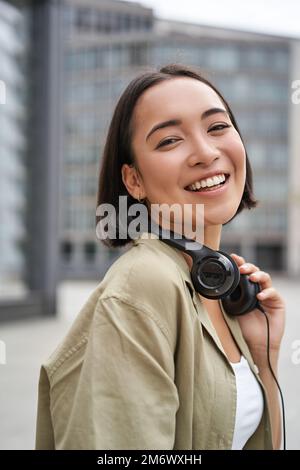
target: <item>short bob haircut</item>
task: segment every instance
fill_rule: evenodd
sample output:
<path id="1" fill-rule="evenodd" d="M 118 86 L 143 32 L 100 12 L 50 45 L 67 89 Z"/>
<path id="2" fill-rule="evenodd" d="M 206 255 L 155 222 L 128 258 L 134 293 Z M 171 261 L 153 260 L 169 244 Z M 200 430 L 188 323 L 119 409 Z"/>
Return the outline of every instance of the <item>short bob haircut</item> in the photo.
<path id="1" fill-rule="evenodd" d="M 123 182 L 121 170 L 123 164 L 133 165 L 138 168 L 133 151 L 131 143 L 132 129 L 132 118 L 135 106 L 140 96 L 148 89 L 161 82 L 178 77 L 188 77 L 204 83 L 214 90 L 220 98 L 229 114 L 232 123 L 239 134 L 244 145 L 242 137 L 235 119 L 229 105 L 220 92 L 205 78 L 201 74 L 197 69 L 178 64 L 170 64 L 162 67 L 159 71 L 155 70 L 142 73 L 131 81 L 121 96 L 117 104 L 110 124 L 106 141 L 104 148 L 102 162 L 99 175 L 97 198 L 97 207 L 101 204 L 111 204 L 115 209 L 118 218 L 118 210 L 119 196 L 127 196 L 127 208 L 138 202 L 128 192 Z M 258 202 L 254 197 L 253 193 L 252 172 L 248 156 L 246 151 L 246 177 L 244 191 L 238 208 L 236 213 L 231 220 L 245 208 L 250 209 L 256 207 Z M 116 239 L 112 240 L 108 238 L 102 240 L 104 244 L 110 247 L 120 247 L 130 242 L 131 240 L 130 236 L 124 239 L 119 237 L 118 227 L 116 227 Z M 104 217 L 102 216 L 96 216 L 96 224 Z"/>

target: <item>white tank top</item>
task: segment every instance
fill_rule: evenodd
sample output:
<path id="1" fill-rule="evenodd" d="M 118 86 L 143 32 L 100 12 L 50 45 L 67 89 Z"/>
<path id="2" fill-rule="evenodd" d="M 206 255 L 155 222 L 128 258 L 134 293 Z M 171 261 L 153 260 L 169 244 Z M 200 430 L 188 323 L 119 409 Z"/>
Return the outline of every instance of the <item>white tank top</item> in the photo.
<path id="1" fill-rule="evenodd" d="M 260 386 L 249 366 L 248 362 L 242 355 L 240 363 L 230 363 L 235 373 L 236 381 L 237 397 L 236 412 L 235 425 L 232 446 L 232 450 L 241 450 L 244 446 L 249 438 L 254 433 L 260 422 L 263 412 L 263 408 L 264 404 L 262 391 Z"/>

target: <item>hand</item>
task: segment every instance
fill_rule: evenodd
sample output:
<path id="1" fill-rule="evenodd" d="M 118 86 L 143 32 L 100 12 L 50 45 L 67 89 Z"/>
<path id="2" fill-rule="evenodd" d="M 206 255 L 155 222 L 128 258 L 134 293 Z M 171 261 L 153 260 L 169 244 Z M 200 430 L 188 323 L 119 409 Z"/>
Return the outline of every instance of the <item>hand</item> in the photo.
<path id="1" fill-rule="evenodd" d="M 285 304 L 283 299 L 272 285 L 272 281 L 269 274 L 261 270 L 255 265 L 250 263 L 246 263 L 244 258 L 235 254 L 231 254 L 231 256 L 237 264 L 241 274 L 247 274 L 252 282 L 258 282 L 261 290 L 257 297 L 269 320 L 270 330 L 270 351 L 279 352 L 280 346 L 284 331 L 285 323 Z M 259 309 L 255 309 L 250 312 L 238 318 L 239 323 L 245 340 L 253 356 L 260 357 L 260 355 L 265 357 L 267 342 L 267 326 L 265 317 Z"/>

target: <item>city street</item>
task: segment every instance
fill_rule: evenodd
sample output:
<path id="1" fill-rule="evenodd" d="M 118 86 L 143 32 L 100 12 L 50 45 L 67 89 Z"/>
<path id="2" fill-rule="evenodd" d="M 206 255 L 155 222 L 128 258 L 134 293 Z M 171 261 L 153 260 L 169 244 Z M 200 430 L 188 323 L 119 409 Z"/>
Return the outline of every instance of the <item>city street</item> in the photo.
<path id="1" fill-rule="evenodd" d="M 55 318 L 39 319 L 23 322 L 17 322 L 10 324 L 0 324 L 0 340 L 6 343 L 6 364 L 0 366 L 0 449 L 34 449 L 37 392 L 37 388 L 40 365 L 56 346 L 63 337 L 75 315 L 79 312 L 80 308 L 96 285 L 95 283 L 63 283 L 58 292 L 58 307 L 59 315 Z M 273 277 L 273 283 L 285 299 L 287 304 L 287 325 L 281 355 L 279 380 L 281 385 L 285 400 L 287 431 L 287 449 L 300 449 L 300 426 L 299 422 L 300 412 L 300 327 L 298 290 L 300 282 Z"/>

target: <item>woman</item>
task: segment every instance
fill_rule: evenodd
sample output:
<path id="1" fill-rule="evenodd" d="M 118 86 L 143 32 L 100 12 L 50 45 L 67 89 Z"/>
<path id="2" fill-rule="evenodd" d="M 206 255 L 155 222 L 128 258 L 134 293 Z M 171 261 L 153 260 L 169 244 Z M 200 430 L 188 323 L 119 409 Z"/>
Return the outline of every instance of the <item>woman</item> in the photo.
<path id="1" fill-rule="evenodd" d="M 277 389 L 267 364 L 265 319 L 258 309 L 240 318 L 228 316 L 218 301 L 202 297 L 195 291 L 190 277 L 191 257 L 144 233 L 134 240 L 120 237 L 117 226 L 116 237 L 105 242 L 111 246 L 131 245 L 110 268 L 102 281 L 90 297 L 64 340 L 41 369 L 36 448 L 65 449 L 279 449 L 281 444 L 280 413 Z M 255 207 L 250 164 L 235 120 L 228 104 L 218 91 L 196 71 L 177 65 L 169 65 L 156 72 L 147 72 L 133 80 L 120 98 L 112 119 L 105 147 L 99 183 L 98 204 L 111 203 L 118 213 L 119 196 L 127 194 L 129 206 L 140 200 L 149 209 L 151 204 L 204 204 L 204 244 L 215 250 L 219 249 L 222 226 L 244 209 Z M 261 293 L 256 296 L 269 317 L 271 362 L 276 372 L 284 327 L 285 307 L 268 274 L 238 255 L 232 254 L 240 270 L 260 285 Z"/>

